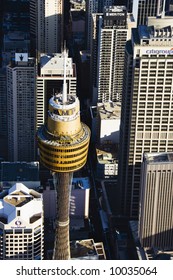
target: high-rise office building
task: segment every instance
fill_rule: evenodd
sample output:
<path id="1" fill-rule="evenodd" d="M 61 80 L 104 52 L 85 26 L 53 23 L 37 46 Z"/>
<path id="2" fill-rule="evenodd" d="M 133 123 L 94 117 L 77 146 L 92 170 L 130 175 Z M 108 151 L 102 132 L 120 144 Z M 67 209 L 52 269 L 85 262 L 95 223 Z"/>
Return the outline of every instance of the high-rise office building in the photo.
<path id="1" fill-rule="evenodd" d="M 86 26 L 87 50 L 90 51 L 93 49 L 91 47 L 92 43 L 92 39 L 93 33 L 92 35 L 93 23 L 93 14 L 102 14 L 104 10 L 104 7 L 117 6 L 126 6 L 128 12 L 131 12 L 132 8 L 132 4 L 131 4 L 130 0 L 86 0 Z"/>
<path id="2" fill-rule="evenodd" d="M 6 83 L 6 68 L 4 67 L 5 68 L 0 68 L 0 156 L 1 160 L 6 160 L 8 159 L 7 146 L 7 105 L 6 107 L 7 101 L 7 96 L 6 92 L 7 88 Z"/>
<path id="3" fill-rule="evenodd" d="M 113 6 L 105 8 L 103 16 L 104 17 L 100 17 L 99 32 L 98 39 L 98 60 L 97 85 L 98 91 L 97 102 L 108 102 L 109 100 L 114 101 L 121 101 L 122 95 L 123 76 L 124 64 L 125 45 L 127 40 L 131 37 L 131 27 L 135 25 L 132 15 L 127 14 L 127 10 L 125 6 Z"/>
<path id="4" fill-rule="evenodd" d="M 173 220 L 172 215 L 173 195 L 172 197 L 173 189 L 173 153 L 145 153 L 143 161 L 141 167 L 141 183 L 140 185 L 141 189 L 140 204 L 139 227 L 139 237 L 142 247 L 147 248 L 153 248 L 165 251 L 172 250 L 173 246 Z"/>
<path id="5" fill-rule="evenodd" d="M 137 0 L 133 1 L 133 15 L 138 26 L 139 25 L 145 25 L 147 24 L 147 20 L 149 16 L 160 16 L 164 14 L 165 12 L 165 7 L 167 0 Z"/>
<path id="6" fill-rule="evenodd" d="M 7 260 L 11 259 L 18 260 L 39 260 L 44 258 L 44 234 L 43 211 L 43 200 L 41 194 L 31 189 L 29 189 L 21 183 L 17 183 L 7 191 L 1 193 L 0 198 L 0 250 L 0 260 Z"/>
<path id="7" fill-rule="evenodd" d="M 173 53 L 172 49 L 173 39 L 173 17 L 166 17 L 164 18 L 149 18 L 148 26 L 140 26 L 133 30 L 132 40 L 128 41 L 126 45 L 125 65 L 123 89 L 122 112 L 121 116 L 120 137 L 119 180 L 121 195 L 121 208 L 123 215 L 129 216 L 134 218 L 138 218 L 139 195 L 140 176 L 142 157 L 143 153 L 160 152 L 172 152 L 173 146 L 173 94 L 172 90 L 173 84 Z"/>
<path id="8" fill-rule="evenodd" d="M 37 51 L 38 57 L 39 59 L 41 53 L 56 53 L 61 52 L 62 48 L 63 36 L 63 28 L 64 21 L 63 17 L 64 11 L 64 0 L 40 0 L 36 1 L 32 0 L 30 2 L 30 25 L 32 44 L 32 48 L 34 48 L 34 43 Z"/>
<path id="9" fill-rule="evenodd" d="M 97 96 L 97 80 L 98 62 L 98 41 L 99 31 L 101 28 L 103 13 L 93 13 L 92 16 L 92 22 L 90 34 L 91 37 L 90 42 L 90 51 L 91 55 L 90 60 L 90 76 L 91 92 L 96 92 L 95 96 L 96 95 Z M 95 102 L 96 104 L 96 99 Z M 97 99 L 97 97 L 95 98 Z"/>
<path id="10" fill-rule="evenodd" d="M 10 161 L 33 161 L 35 158 L 35 83 L 36 73 L 34 60 L 33 58 L 29 58 L 27 53 L 15 53 L 15 61 L 11 62 L 7 67 L 7 110 L 8 132 L 8 157 Z"/>
<path id="11" fill-rule="evenodd" d="M 95 13 L 103 13 L 103 10 L 105 6 L 111 6 L 113 4 L 113 0 L 86 0 L 86 23 L 87 41 L 87 50 L 90 51 L 91 49 L 92 31 L 92 14 Z"/>
<path id="12" fill-rule="evenodd" d="M 0 69 L 0 101 L 0 135 L 3 136 L 7 136 L 7 115 L 6 108 L 4 108 L 4 104 L 7 104 L 6 98 L 7 100 L 6 93 L 6 74 L 5 67 Z"/>
<path id="13" fill-rule="evenodd" d="M 79 102 L 78 98 L 72 94 L 67 94 L 66 74 L 67 52 L 64 50 L 64 75 L 63 92 L 56 94 L 49 100 L 49 107 L 47 124 L 40 127 L 37 132 L 38 144 L 40 151 L 40 161 L 44 166 L 53 172 L 54 184 L 57 191 L 57 221 L 55 235 L 55 241 L 53 259 L 70 259 L 69 228 L 69 207 L 70 191 L 72 180 L 72 176 L 74 171 L 78 170 L 84 166 L 86 162 L 90 137 L 90 131 L 88 127 L 80 121 Z"/>
<path id="14" fill-rule="evenodd" d="M 20 0 L 18 1 L 14 1 L 8 0 L 10 1 L 1 1 L 1 6 L 0 10 L 2 11 L 1 24 L 1 30 L 0 34 L 1 38 L 1 42 L 0 47 L 2 52 L 1 55 L 1 60 L 2 66 L 6 67 L 9 63 L 12 57 L 13 59 L 16 52 L 20 52 L 29 53 L 30 47 L 30 40 L 29 9 L 29 0 L 24 1 Z"/>
<path id="15" fill-rule="evenodd" d="M 58 53 L 56 54 L 41 54 L 40 59 L 40 64 L 38 70 L 36 81 L 36 128 L 37 128 L 44 123 L 47 117 L 47 113 L 48 109 L 47 107 L 48 101 L 52 96 L 53 94 L 61 92 L 63 84 L 64 74 L 64 58 L 62 53 Z M 66 74 L 67 92 L 75 96 L 76 94 L 76 80 L 77 76 L 76 69 L 76 64 L 74 63 L 72 58 L 68 57 L 66 60 Z"/>

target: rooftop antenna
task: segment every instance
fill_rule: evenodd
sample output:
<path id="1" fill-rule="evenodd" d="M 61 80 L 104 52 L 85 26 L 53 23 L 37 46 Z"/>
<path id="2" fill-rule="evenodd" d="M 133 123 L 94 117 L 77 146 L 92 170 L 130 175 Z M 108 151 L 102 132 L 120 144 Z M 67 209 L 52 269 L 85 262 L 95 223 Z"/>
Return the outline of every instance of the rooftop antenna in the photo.
<path id="1" fill-rule="evenodd" d="M 67 101 L 67 89 L 66 74 L 66 70 L 67 56 L 66 45 L 64 48 L 64 77 L 63 86 L 63 90 L 62 99 L 64 105 Z"/>

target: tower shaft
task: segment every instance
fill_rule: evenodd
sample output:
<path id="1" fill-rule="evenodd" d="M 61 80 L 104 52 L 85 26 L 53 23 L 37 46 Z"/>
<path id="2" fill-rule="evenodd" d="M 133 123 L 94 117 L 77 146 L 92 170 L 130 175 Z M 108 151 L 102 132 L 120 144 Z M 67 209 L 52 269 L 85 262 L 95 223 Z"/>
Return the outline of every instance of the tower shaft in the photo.
<path id="1" fill-rule="evenodd" d="M 55 239 L 54 250 L 53 259 L 56 260 L 65 260 L 70 259 L 69 235 L 69 203 L 70 199 L 71 185 L 73 173 L 54 173 L 54 176 L 53 174 L 55 188 L 57 192 L 57 217 L 56 224 Z"/>

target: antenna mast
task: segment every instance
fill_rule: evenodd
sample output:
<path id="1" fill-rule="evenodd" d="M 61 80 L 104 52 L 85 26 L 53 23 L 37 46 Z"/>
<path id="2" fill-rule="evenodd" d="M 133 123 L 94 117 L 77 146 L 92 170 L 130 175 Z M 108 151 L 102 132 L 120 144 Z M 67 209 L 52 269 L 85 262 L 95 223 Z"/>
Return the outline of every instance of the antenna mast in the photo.
<path id="1" fill-rule="evenodd" d="M 66 70 L 67 56 L 67 52 L 65 47 L 64 52 L 64 76 L 63 89 L 62 100 L 64 105 L 67 101 L 67 89 L 66 74 Z"/>

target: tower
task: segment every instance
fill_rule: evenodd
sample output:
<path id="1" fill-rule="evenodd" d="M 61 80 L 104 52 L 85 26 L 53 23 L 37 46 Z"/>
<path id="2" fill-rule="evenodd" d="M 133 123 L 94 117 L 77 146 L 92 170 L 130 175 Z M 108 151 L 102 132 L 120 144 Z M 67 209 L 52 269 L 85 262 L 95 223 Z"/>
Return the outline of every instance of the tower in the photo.
<path id="1" fill-rule="evenodd" d="M 133 36 L 133 40 L 127 42 L 126 46 L 125 67 L 123 85 L 123 93 L 120 135 L 121 142 L 120 143 L 119 174 L 119 185 L 121 192 L 121 208 L 123 215 L 137 219 L 138 215 L 140 180 L 141 164 L 144 152 L 148 153 L 159 152 L 172 152 L 173 146 L 173 90 L 173 55 L 172 48 L 173 40 L 172 35 L 173 17 L 155 18 L 148 18 L 148 26 L 139 26 L 138 29 L 134 29 Z"/>
<path id="2" fill-rule="evenodd" d="M 57 222 L 55 236 L 54 259 L 70 259 L 69 234 L 69 199 L 73 172 L 83 167 L 86 163 L 90 136 L 90 131 L 88 127 L 80 121 L 79 105 L 79 101 L 77 97 L 67 93 L 66 76 L 66 72 L 67 52 L 64 50 L 64 81 L 62 93 L 57 94 L 50 99 L 49 104 L 48 118 L 46 124 L 40 127 L 37 132 L 38 144 L 40 152 L 40 161 L 44 166 L 53 172 L 54 183 L 57 191 Z"/>
<path id="3" fill-rule="evenodd" d="M 173 246 L 173 241 L 172 237 L 173 231 L 172 206 L 173 202 L 173 195 L 172 197 L 173 189 L 173 153 L 145 153 L 144 156 L 141 168 L 141 189 L 140 204 L 139 227 L 139 237 L 142 247 L 147 248 L 156 248 L 162 250 L 172 250 Z"/>
<path id="4" fill-rule="evenodd" d="M 35 160 L 35 84 L 36 74 L 35 61 L 33 58 L 29 58 L 27 53 L 15 53 L 15 61 L 12 61 L 7 67 L 7 111 L 8 133 L 8 157 L 10 161 L 31 161 Z"/>

